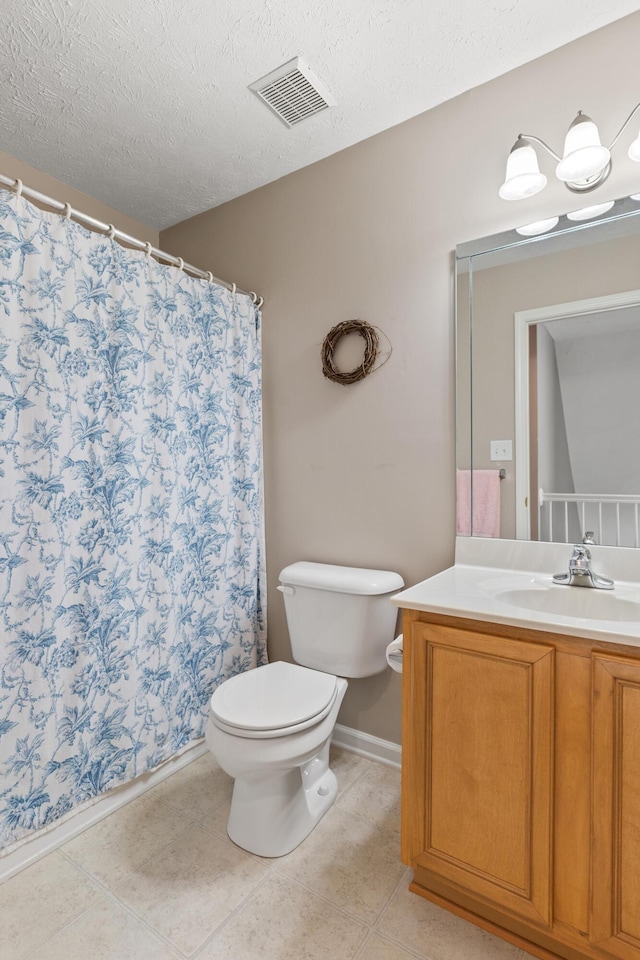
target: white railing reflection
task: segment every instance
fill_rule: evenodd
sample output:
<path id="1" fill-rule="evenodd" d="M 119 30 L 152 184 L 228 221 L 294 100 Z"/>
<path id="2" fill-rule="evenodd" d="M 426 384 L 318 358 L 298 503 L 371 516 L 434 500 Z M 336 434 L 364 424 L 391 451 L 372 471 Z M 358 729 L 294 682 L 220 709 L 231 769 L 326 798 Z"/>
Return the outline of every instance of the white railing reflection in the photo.
<path id="1" fill-rule="evenodd" d="M 640 530 L 639 517 L 640 495 L 552 493 L 540 489 L 538 497 L 539 517 L 539 539 L 543 541 L 567 543 L 580 542 L 587 532 L 592 532 L 596 543 L 604 545 L 640 547 Z"/>

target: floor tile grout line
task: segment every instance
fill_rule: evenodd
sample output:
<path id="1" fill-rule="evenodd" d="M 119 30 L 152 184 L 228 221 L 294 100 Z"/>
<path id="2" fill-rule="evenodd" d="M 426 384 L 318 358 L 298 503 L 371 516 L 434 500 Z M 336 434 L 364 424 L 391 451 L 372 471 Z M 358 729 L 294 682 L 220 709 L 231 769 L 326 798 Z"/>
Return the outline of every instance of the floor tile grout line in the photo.
<path id="1" fill-rule="evenodd" d="M 352 960 L 358 960 L 358 958 L 364 958 L 363 952 L 366 945 L 374 934 L 374 931 L 370 927 L 366 927 L 363 931 L 363 935 L 353 955 Z"/>
<path id="2" fill-rule="evenodd" d="M 141 924 L 151 935 L 160 940 L 181 960 L 186 959 L 189 955 L 185 954 L 145 920 L 145 918 L 119 898 L 115 892 L 111 890 L 98 880 L 87 870 L 74 862 L 74 865 L 90 879 L 99 886 L 103 894 L 95 903 L 63 928 L 65 929 L 96 906 L 103 900 L 108 899 L 117 907 L 121 909 L 133 919 Z M 130 879 L 131 875 L 123 879 L 118 886 Z M 57 936 L 62 930 L 53 935 Z"/>
<path id="3" fill-rule="evenodd" d="M 69 864 L 88 880 L 91 886 L 95 888 L 98 895 L 95 901 L 89 906 L 71 918 L 71 919 L 25 956 L 23 960 L 28 960 L 38 951 L 47 946 L 54 938 L 58 936 L 109 896 L 109 890 L 97 879 L 69 856 L 63 852 L 62 847 L 51 851 L 39 860 L 38 863 L 43 863 L 48 860 L 51 862 L 51 858 L 56 854 L 61 854 L 64 860 Z"/>
<path id="4" fill-rule="evenodd" d="M 168 808 L 172 812 L 177 814 L 183 818 L 194 823 L 199 822 L 197 818 L 192 814 L 185 813 L 182 808 L 172 804 L 166 800 L 159 796 L 152 798 L 157 802 Z M 150 795 L 153 791 L 149 791 Z"/>
<path id="5" fill-rule="evenodd" d="M 136 871 L 147 865 L 150 861 L 166 851 L 171 845 L 179 840 L 187 831 L 199 826 L 198 822 L 189 820 L 185 817 L 186 823 L 172 839 L 165 843 L 152 854 L 138 864 L 131 873 L 119 880 L 118 885 L 131 876 Z M 93 874 L 89 868 L 82 865 L 70 854 L 64 851 L 64 846 L 57 849 L 65 858 L 75 866 L 84 871 L 88 876 L 107 890 L 109 890 L 105 881 L 101 880 Z"/>
<path id="6" fill-rule="evenodd" d="M 432 958 L 423 952 L 417 951 L 413 948 L 374 928 L 361 949 L 363 950 L 374 936 L 378 937 L 383 941 L 400 950 L 413 960 L 432 960 Z M 354 956 L 354 960 L 366 960 L 366 954 L 362 952 Z"/>
<path id="7" fill-rule="evenodd" d="M 38 952 L 46 947 L 53 940 L 93 909 L 107 897 L 106 891 L 100 891 L 101 895 L 96 900 L 96 901 L 76 915 L 42 942 L 36 947 L 24 956 L 23 960 L 28 960 Z"/>
<path id="8" fill-rule="evenodd" d="M 360 821 L 372 826 L 372 821 L 370 817 L 359 814 L 351 810 L 341 807 L 337 801 L 324 816 L 327 817 L 331 816 L 334 812 L 339 812 Z M 380 831 L 397 839 L 399 850 L 400 846 L 400 825 L 396 828 L 379 827 Z"/>
<path id="9" fill-rule="evenodd" d="M 57 935 L 105 899 L 109 899 L 117 906 L 121 907 L 134 919 L 142 923 L 146 929 L 164 942 L 176 953 L 181 957 L 186 956 L 153 927 L 139 914 L 118 897 L 115 892 L 107 887 L 104 882 L 99 880 L 86 868 L 72 860 L 67 854 L 66 859 L 98 887 L 102 895 L 97 901 L 62 928 L 53 936 Z M 120 881 L 119 886 L 131 878 L 132 874 Z M 47 943 L 54 938 L 50 937 Z"/>
<path id="10" fill-rule="evenodd" d="M 298 879 L 294 878 L 283 872 L 278 873 L 282 878 L 322 901 L 339 912 L 344 916 L 356 922 L 369 928 L 374 929 L 376 920 L 367 920 L 360 916 L 351 912 L 347 909 Z M 394 891 L 397 886 L 394 885 Z"/>
<path id="11" fill-rule="evenodd" d="M 22 960 L 28 960 L 40 951 L 44 949 L 71 927 L 78 922 L 86 915 L 106 900 L 112 901 L 115 906 L 122 908 L 134 920 L 142 925 L 148 933 L 152 934 L 154 939 L 162 941 L 172 952 L 178 960 L 188 960 L 188 956 L 178 949 L 154 929 L 147 924 L 141 916 L 137 914 L 119 900 L 107 888 L 100 888 L 100 894 L 95 902 L 75 916 L 26 955 Z"/>
<path id="12" fill-rule="evenodd" d="M 195 825 L 202 829 L 210 836 L 223 841 L 235 850 L 239 851 L 247 856 L 254 862 L 263 864 L 268 867 L 268 870 L 273 870 L 283 858 L 274 858 L 262 857 L 247 850 L 241 847 L 230 838 L 226 830 L 224 832 L 219 832 L 210 825 L 206 819 L 196 821 Z M 224 804 L 228 805 L 230 801 L 223 801 L 214 809 L 217 810 Z"/>
<path id="13" fill-rule="evenodd" d="M 378 762 L 368 758 L 360 757 L 357 766 L 362 766 L 362 770 L 340 791 L 340 788 L 336 799 L 336 803 L 340 801 L 344 796 L 350 792 L 353 787 L 367 772 L 371 764 L 375 764 L 378 765 Z M 333 769 L 337 764 L 331 764 L 331 757 L 328 765 Z M 359 756 L 355 754 L 351 754 L 354 756 Z"/>
<path id="14" fill-rule="evenodd" d="M 380 908 L 374 921 L 372 921 L 372 925 L 377 931 L 379 923 L 386 912 L 393 898 L 401 888 L 401 884 L 406 881 L 406 868 L 404 868 L 397 881 L 394 885 L 388 896 Z"/>
<path id="15" fill-rule="evenodd" d="M 386 903 L 375 922 L 374 929 L 375 934 L 402 950 L 417 960 L 431 960 L 426 952 L 417 950 L 390 934 L 380 929 L 380 923 L 384 918 L 393 898 L 397 895 L 400 890 L 407 888 L 412 876 L 412 869 L 406 866 L 402 875 L 399 879 Z"/>
<path id="16" fill-rule="evenodd" d="M 64 848 L 82 836 L 87 834 L 100 824 L 117 814 L 142 797 L 149 797 L 156 787 L 150 787 L 138 796 L 133 798 L 125 804 L 113 810 L 106 816 L 89 824 L 74 836 L 71 837 L 28 862 L 5 880 L 0 882 L 0 886 L 23 874 L 38 863 L 44 862 L 55 853 L 62 853 L 68 861 L 76 865 L 78 864 L 70 855 L 64 852 Z M 197 819 L 170 805 L 159 797 L 153 799 L 178 815 L 190 824 L 198 824 Z"/>
<path id="17" fill-rule="evenodd" d="M 412 960 L 429 960 L 426 955 L 415 952 L 412 948 L 406 946 L 375 929 L 371 929 L 365 941 L 361 945 L 358 951 L 354 956 L 353 960 L 367 960 L 366 950 L 373 937 L 377 937 L 384 942 L 389 944 L 394 947 L 398 947 L 406 956 Z"/>
<path id="18" fill-rule="evenodd" d="M 361 918 L 349 913 L 325 897 L 301 883 L 285 875 L 281 879 L 297 887 L 305 893 L 322 902 L 339 913 L 345 918 L 354 922 L 364 929 L 363 934 L 374 931 L 372 924 Z M 274 874 L 271 870 L 254 888 L 250 896 L 244 899 L 225 919 L 203 944 L 201 948 L 188 960 L 196 960 L 200 953 L 231 920 L 233 916 L 243 908 L 247 902 Z"/>
<path id="19" fill-rule="evenodd" d="M 197 951 L 190 956 L 189 960 L 197 960 L 197 958 L 202 952 L 223 929 L 229 924 L 231 920 L 246 904 L 249 899 L 255 895 L 258 891 L 268 880 L 272 875 L 272 871 L 268 871 L 262 879 L 255 885 L 251 891 L 225 918 L 211 933 L 197 950 Z"/>
<path id="20" fill-rule="evenodd" d="M 144 917 L 118 897 L 115 892 L 108 892 L 107 896 L 112 900 L 114 904 L 143 926 L 153 937 L 165 944 L 180 960 L 188 960 L 193 956 L 193 952 L 189 954 L 181 950 L 167 938 L 150 924 Z"/>
<path id="21" fill-rule="evenodd" d="M 134 909 L 118 896 L 117 889 L 135 876 L 135 871 L 120 880 L 114 889 L 110 889 L 105 882 L 98 879 L 87 869 L 65 853 L 65 858 L 75 867 L 98 886 L 105 896 L 121 907 L 132 917 L 141 922 L 146 929 L 160 939 L 182 958 L 188 960 L 196 955 L 208 941 L 229 918 L 231 914 L 223 920 L 197 949 L 195 953 L 186 954 L 181 951 Z M 248 892 L 236 906 L 231 913 L 235 913 L 256 891 L 271 874 L 271 868 Z M 143 868 L 158 856 L 165 852 L 171 844 L 169 844 L 137 866 L 136 870 Z M 228 838 L 224 838 L 210 831 L 205 831 L 217 839 L 225 841 L 228 845 L 237 850 L 242 850 Z M 194 822 L 191 827 L 202 827 L 198 822 Z M 250 856 L 246 851 L 242 851 L 245 855 Z M 172 843 L 180 838 L 175 837 Z M 258 862 L 255 858 L 251 858 L 254 862 Z"/>
<path id="22" fill-rule="evenodd" d="M 405 888 L 408 886 L 410 870 L 406 865 L 403 865 L 403 871 L 377 917 L 375 923 L 376 929 L 378 929 L 378 925 L 389 906 L 392 900 L 400 890 Z"/>
<path id="23" fill-rule="evenodd" d="M 195 950 L 188 953 L 182 951 L 172 943 L 138 912 L 118 896 L 117 890 L 109 891 L 109 895 L 128 912 L 139 920 L 157 936 L 164 941 L 177 953 L 188 960 L 196 956 L 206 944 L 228 920 L 233 913 L 237 912 L 267 879 L 271 873 L 267 872 L 254 883 L 250 887 L 241 900 L 225 918 L 219 922 L 211 932 Z M 229 840 L 228 844 L 238 850 L 240 849 Z M 216 835 L 216 839 L 223 839 Z"/>
<path id="24" fill-rule="evenodd" d="M 299 880 L 293 878 L 284 872 L 278 875 L 280 875 L 289 882 L 293 883 L 308 893 L 316 897 L 337 910 L 348 918 L 373 929 L 377 929 L 376 925 L 380 919 L 381 915 L 388 905 L 393 893 L 388 897 L 376 913 L 374 918 L 368 920 L 351 911 L 346 907 L 337 903 L 321 893 Z M 398 888 L 394 885 L 393 892 Z"/>
<path id="25" fill-rule="evenodd" d="M 360 944 L 354 955 L 353 960 L 366 960 L 366 957 L 364 951 L 370 941 L 375 934 L 375 930 L 371 929 L 368 929 L 365 936 L 363 940 Z"/>
<path id="26" fill-rule="evenodd" d="M 223 834 L 213 829 L 208 823 L 206 819 L 202 820 L 194 819 L 193 825 L 202 829 L 210 836 L 225 843 L 229 847 L 247 856 L 252 862 L 263 864 L 266 868 L 265 875 L 252 885 L 229 915 L 222 920 L 205 940 L 190 957 L 196 956 L 208 941 L 217 933 L 221 926 L 225 925 L 233 914 L 237 912 L 268 878 L 282 858 L 265 858 L 252 854 L 240 847 L 231 840 L 226 832 Z M 224 805 L 230 806 L 230 798 L 221 800 L 214 809 L 217 810 Z M 163 849 L 139 866 L 144 866 L 157 856 L 166 851 L 167 847 L 163 847 Z M 126 904 L 117 897 L 117 888 L 112 893 L 119 903 Z M 133 911 L 144 923 L 146 921 Z M 178 949 L 172 944 L 168 944 L 175 950 Z M 126 877 L 122 882 L 126 882 Z"/>
<path id="27" fill-rule="evenodd" d="M 372 935 L 376 935 L 386 942 L 399 949 L 415 960 L 435 960 L 432 954 L 428 954 L 424 951 L 420 951 L 395 938 L 387 933 L 384 933 L 379 930 L 375 930 Z"/>
<path id="28" fill-rule="evenodd" d="M 371 817 L 357 813 L 351 810 L 344 809 L 336 803 L 332 809 L 336 808 L 360 821 L 371 824 Z M 399 821 L 397 827 L 387 828 L 381 828 L 387 833 L 392 834 L 396 834 L 398 839 L 398 846 L 400 842 L 400 824 Z"/>

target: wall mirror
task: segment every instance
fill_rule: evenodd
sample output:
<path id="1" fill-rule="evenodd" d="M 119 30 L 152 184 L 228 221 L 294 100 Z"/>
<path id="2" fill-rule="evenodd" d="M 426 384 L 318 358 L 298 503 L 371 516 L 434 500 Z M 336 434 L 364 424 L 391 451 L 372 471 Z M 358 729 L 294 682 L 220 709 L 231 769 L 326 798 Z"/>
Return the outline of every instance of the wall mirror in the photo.
<path id="1" fill-rule="evenodd" d="M 598 544 L 640 547 L 640 195 L 616 201 L 610 210 L 594 219 L 575 221 L 563 216 L 549 233 L 527 237 L 513 231 L 458 245 L 456 249 L 457 476 L 457 535 L 577 542 L 590 531 Z"/>

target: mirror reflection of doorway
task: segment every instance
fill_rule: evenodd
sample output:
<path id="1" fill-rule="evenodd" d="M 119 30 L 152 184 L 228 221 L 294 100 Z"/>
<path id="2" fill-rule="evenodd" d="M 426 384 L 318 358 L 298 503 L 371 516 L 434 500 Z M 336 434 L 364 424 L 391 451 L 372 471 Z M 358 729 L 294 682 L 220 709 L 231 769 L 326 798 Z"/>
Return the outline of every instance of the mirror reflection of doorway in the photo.
<path id="1" fill-rule="evenodd" d="M 591 530 L 599 544 L 640 547 L 640 380 L 636 359 L 640 353 L 640 290 L 625 294 L 516 313 L 516 466 L 517 536 L 553 542 L 578 542 Z"/>

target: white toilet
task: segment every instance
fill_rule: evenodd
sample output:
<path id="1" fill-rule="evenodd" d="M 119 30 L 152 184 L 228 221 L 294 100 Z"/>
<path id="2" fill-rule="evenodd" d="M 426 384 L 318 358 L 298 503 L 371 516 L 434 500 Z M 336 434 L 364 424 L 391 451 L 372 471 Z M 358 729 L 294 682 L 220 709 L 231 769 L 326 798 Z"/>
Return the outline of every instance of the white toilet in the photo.
<path id="1" fill-rule="evenodd" d="M 233 677 L 221 684 L 212 695 L 205 740 L 220 765 L 235 781 L 228 825 L 228 836 L 244 850 L 266 857 L 280 857 L 294 849 L 309 833 L 333 803 L 337 792 L 336 777 L 328 766 L 329 745 L 349 677 L 367 677 L 386 669 L 386 648 L 393 638 L 397 612 L 388 598 L 405 585 L 398 573 L 299 561 L 281 571 L 279 589 L 283 593 L 294 664 L 277 661 Z"/>

